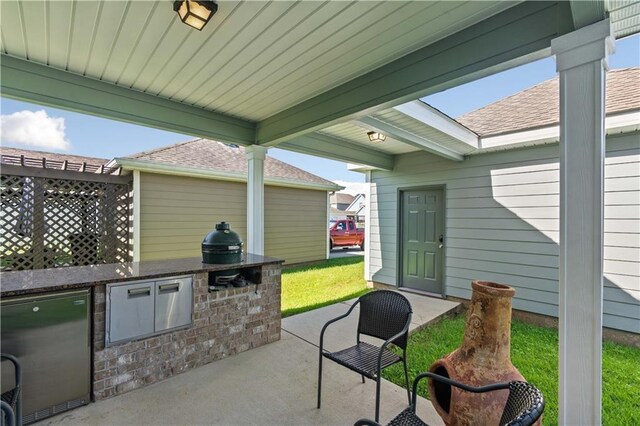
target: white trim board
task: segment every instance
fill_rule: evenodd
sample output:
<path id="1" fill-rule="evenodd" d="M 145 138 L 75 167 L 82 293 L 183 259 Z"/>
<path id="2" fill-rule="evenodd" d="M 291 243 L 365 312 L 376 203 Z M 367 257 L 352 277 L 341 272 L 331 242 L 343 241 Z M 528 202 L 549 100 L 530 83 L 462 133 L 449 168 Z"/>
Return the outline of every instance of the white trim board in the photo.
<path id="1" fill-rule="evenodd" d="M 555 125 L 537 129 L 518 132 L 495 136 L 486 137 L 480 139 L 480 148 L 467 155 L 472 155 L 495 151 L 496 150 L 513 149 L 526 146 L 539 145 L 558 142 L 560 135 L 560 125 Z M 633 111 L 625 113 L 608 116 L 605 119 L 605 129 L 607 135 L 620 133 L 631 132 L 640 130 L 640 111 Z"/>
<path id="2" fill-rule="evenodd" d="M 463 125 L 434 108 L 420 100 L 416 100 L 408 103 L 396 106 L 392 108 L 435 129 L 444 133 L 459 141 L 463 142 L 476 149 L 479 147 L 479 139 L 478 135 Z"/>
<path id="3" fill-rule="evenodd" d="M 134 169 L 133 174 L 133 198 L 132 202 L 133 214 L 133 261 L 136 262 L 140 261 L 141 247 L 141 196 L 141 180 L 140 171 Z"/>

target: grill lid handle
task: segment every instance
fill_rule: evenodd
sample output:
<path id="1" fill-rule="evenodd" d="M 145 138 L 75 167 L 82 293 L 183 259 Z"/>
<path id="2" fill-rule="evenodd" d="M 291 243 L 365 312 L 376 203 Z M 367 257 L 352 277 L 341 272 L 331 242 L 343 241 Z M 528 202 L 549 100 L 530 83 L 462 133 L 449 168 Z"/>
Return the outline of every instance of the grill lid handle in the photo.
<path id="1" fill-rule="evenodd" d="M 215 225 L 215 229 L 219 231 L 229 230 L 230 228 L 229 224 L 223 221 Z"/>

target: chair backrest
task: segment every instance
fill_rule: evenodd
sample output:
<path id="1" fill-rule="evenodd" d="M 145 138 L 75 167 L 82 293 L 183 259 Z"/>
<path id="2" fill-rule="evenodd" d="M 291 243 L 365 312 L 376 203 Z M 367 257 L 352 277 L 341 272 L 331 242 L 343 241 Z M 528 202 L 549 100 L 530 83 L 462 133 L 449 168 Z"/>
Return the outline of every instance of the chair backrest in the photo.
<path id="1" fill-rule="evenodd" d="M 501 418 L 500 425 L 515 426 L 530 426 L 541 416 L 544 410 L 545 403 L 542 393 L 534 386 L 528 383 L 519 381 L 513 381 L 509 383 L 509 395 Z"/>
<path id="2" fill-rule="evenodd" d="M 412 309 L 408 300 L 398 292 L 386 290 L 378 290 L 366 294 L 360 297 L 360 313 L 358 329 L 358 333 L 367 335 L 386 340 L 401 332 L 409 320 L 412 313 Z M 402 348 L 406 348 L 408 332 L 394 341 L 393 343 Z"/>

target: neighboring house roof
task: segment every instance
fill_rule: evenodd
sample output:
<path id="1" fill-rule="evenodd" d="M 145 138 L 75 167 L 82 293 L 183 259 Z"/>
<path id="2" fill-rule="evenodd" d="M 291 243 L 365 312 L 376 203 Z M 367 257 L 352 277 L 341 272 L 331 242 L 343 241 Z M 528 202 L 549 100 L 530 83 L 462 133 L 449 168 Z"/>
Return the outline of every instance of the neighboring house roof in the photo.
<path id="1" fill-rule="evenodd" d="M 353 202 L 354 198 L 354 196 L 350 194 L 337 192 L 337 193 L 331 195 L 330 199 L 330 203 L 333 204 L 345 204 L 349 205 Z"/>
<path id="2" fill-rule="evenodd" d="M 537 85 L 457 118 L 456 121 L 467 127 L 482 137 L 515 132 L 559 124 L 559 87 L 558 76 Z M 640 67 L 611 70 L 607 73 L 606 100 L 606 115 L 635 110 L 640 110 Z"/>
<path id="3" fill-rule="evenodd" d="M 247 171 L 247 162 L 244 148 L 206 139 L 196 139 L 164 147 L 131 155 L 127 157 L 114 159 L 116 163 L 128 169 L 143 169 L 151 171 L 156 166 L 162 166 L 163 173 L 176 174 L 184 174 L 189 171 L 206 171 L 210 178 L 218 177 L 246 181 Z M 339 185 L 266 155 L 264 163 L 265 182 L 270 184 L 288 186 L 314 187 L 333 191 L 343 189 Z"/>
<path id="4" fill-rule="evenodd" d="M 105 166 L 109 161 L 108 159 L 57 153 L 39 151 L 6 147 L 0 147 L 0 160 L 2 164 L 13 165 L 22 165 L 32 167 L 45 168 L 52 169 L 78 171 L 94 172 L 99 170 L 101 166 Z"/>
<path id="5" fill-rule="evenodd" d="M 360 193 L 356 195 L 351 203 L 346 209 L 347 211 L 351 211 L 356 212 L 363 208 L 366 201 L 366 199 L 365 195 Z"/>

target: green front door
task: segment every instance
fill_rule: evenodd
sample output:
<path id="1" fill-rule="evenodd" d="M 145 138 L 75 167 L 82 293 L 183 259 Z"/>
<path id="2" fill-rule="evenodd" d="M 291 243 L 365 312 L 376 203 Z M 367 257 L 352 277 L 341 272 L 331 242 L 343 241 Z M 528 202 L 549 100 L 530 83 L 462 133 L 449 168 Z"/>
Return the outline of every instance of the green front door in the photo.
<path id="1" fill-rule="evenodd" d="M 439 294 L 443 294 L 443 269 L 444 215 L 443 189 L 433 190 L 414 190 L 402 192 L 402 243 L 401 259 L 402 267 L 402 286 L 410 288 Z"/>

